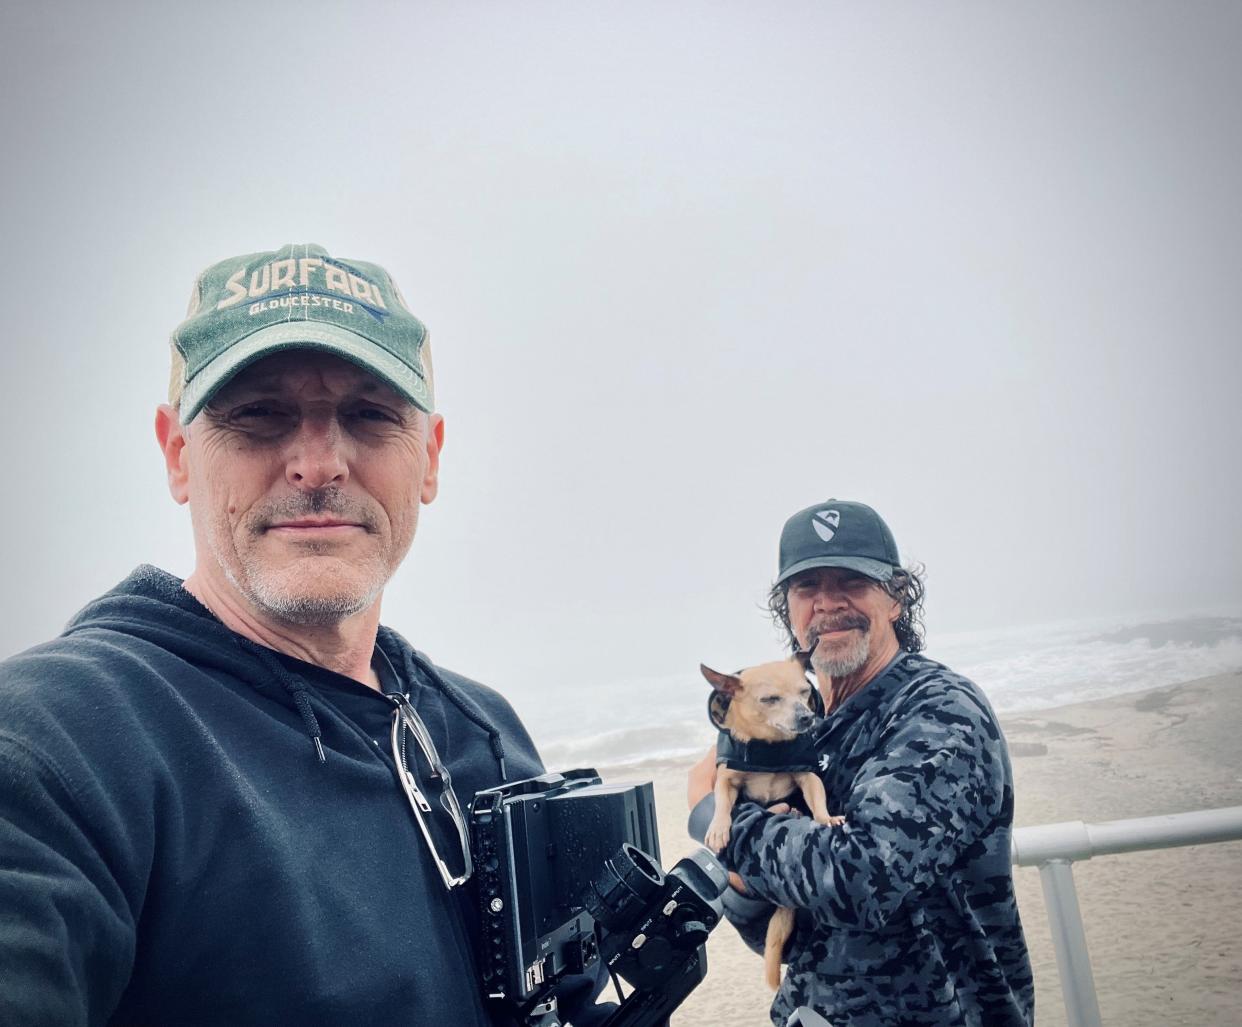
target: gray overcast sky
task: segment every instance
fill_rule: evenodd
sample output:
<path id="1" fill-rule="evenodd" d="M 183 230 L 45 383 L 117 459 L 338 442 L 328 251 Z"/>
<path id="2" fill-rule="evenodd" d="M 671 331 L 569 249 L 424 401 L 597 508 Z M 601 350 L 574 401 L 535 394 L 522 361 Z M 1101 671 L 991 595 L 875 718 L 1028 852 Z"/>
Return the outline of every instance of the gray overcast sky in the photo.
<path id="1" fill-rule="evenodd" d="M 198 270 L 225 256 L 307 241 L 388 267 L 432 333 L 447 438 L 440 499 L 425 513 L 412 556 L 386 596 L 385 619 L 442 662 L 505 688 L 522 689 L 753 662 L 775 652 L 776 638 L 756 608 L 774 569 L 776 534 L 789 512 L 830 496 L 868 500 L 888 518 L 906 555 L 928 564 L 932 653 L 936 632 L 1082 617 L 1193 611 L 1242 605 L 1238 472 L 1242 231 L 1242 6 L 1235 3 L 666 3 L 275 4 L 6 4 L 1 16 L 4 280 L 4 604 L 0 656 L 54 634 L 72 611 L 144 560 L 187 574 L 192 564 L 187 514 L 167 497 L 150 423 L 167 381 L 167 344 Z"/>

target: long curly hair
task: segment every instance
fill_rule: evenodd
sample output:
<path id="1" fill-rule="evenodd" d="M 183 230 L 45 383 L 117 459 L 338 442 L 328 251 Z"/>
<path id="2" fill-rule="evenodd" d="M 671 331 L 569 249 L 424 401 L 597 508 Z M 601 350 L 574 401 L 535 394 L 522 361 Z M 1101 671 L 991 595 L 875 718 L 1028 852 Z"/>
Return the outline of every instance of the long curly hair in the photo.
<path id="1" fill-rule="evenodd" d="M 921 652 L 925 646 L 925 634 L 923 622 L 923 603 L 926 591 L 925 580 L 926 569 L 921 563 L 908 567 L 895 569 L 893 576 L 886 582 L 877 582 L 890 596 L 901 603 L 901 614 L 893 625 L 901 651 L 912 653 Z M 775 624 L 786 633 L 791 652 L 799 652 L 799 645 L 790 623 L 788 597 L 789 581 L 773 584 L 767 598 L 767 607 Z"/>

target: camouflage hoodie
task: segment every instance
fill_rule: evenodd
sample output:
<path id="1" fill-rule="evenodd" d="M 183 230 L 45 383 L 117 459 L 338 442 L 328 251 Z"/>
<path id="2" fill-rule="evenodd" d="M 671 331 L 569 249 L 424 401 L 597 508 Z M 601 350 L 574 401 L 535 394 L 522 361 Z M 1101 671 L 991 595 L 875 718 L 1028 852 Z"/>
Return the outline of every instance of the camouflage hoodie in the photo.
<path id="1" fill-rule="evenodd" d="M 898 1025 L 1030 1025 L 1033 1021 L 1033 982 L 1011 879 L 1012 775 L 1006 746 L 991 707 L 976 685 L 924 656 L 905 653 L 830 716 L 817 740 L 830 811 L 848 817 L 844 828 L 826 828 L 807 819 L 770 814 L 751 802 L 737 806 L 727 857 L 754 895 L 798 910 L 798 928 L 787 949 L 788 971 L 772 1007 L 773 1024 L 783 1024 L 795 1008 L 808 1005 L 839 1027 L 894 1027 Z M 762 936 L 763 919 L 745 924 L 731 917 L 748 941 Z"/>

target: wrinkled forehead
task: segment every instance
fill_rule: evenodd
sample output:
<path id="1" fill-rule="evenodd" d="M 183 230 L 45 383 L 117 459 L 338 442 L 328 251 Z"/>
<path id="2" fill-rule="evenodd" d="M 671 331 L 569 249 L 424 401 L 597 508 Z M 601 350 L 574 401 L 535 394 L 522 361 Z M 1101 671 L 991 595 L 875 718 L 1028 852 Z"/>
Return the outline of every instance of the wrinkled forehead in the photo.
<path id="1" fill-rule="evenodd" d="M 333 354 L 309 349 L 293 349 L 269 355 L 241 370 L 217 393 L 212 405 L 249 395 L 280 396 L 290 398 L 340 399 L 355 396 L 366 396 L 402 407 L 413 406 L 408 400 L 375 375 L 356 364 Z"/>

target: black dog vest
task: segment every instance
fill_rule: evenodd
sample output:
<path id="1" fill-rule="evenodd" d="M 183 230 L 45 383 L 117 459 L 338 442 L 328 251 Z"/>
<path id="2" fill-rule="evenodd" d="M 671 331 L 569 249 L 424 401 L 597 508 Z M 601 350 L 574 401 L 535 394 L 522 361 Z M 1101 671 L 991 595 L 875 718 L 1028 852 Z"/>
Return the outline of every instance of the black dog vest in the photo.
<path id="1" fill-rule="evenodd" d="M 720 730 L 718 736 L 716 754 L 716 764 L 735 770 L 753 772 L 802 772 L 816 769 L 818 758 L 813 732 L 807 732 L 787 741 L 773 742 L 758 740 L 738 743 L 726 730 Z"/>

